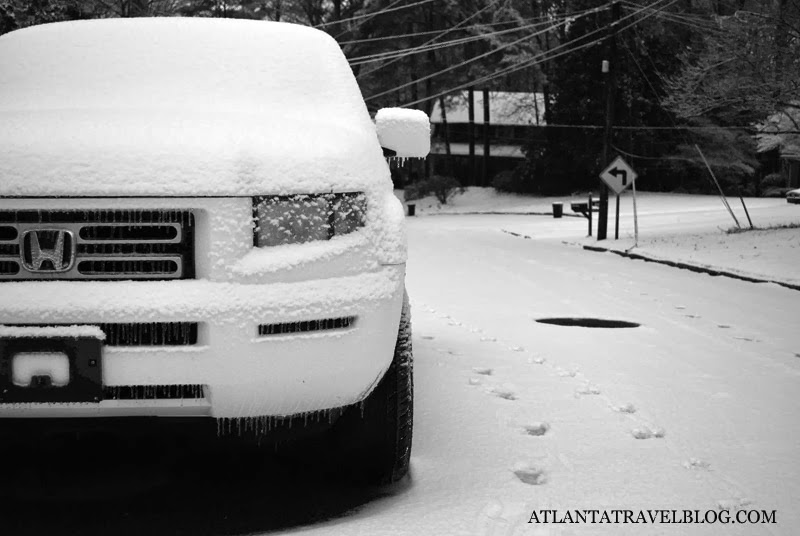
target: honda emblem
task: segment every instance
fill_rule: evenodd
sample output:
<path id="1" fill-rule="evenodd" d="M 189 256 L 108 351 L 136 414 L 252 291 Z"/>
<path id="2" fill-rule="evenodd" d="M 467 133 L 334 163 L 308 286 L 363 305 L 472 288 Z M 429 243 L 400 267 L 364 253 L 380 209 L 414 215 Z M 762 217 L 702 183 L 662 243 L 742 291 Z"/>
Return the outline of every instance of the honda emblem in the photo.
<path id="1" fill-rule="evenodd" d="M 20 255 L 23 268 L 31 273 L 59 273 L 68 271 L 73 267 L 75 260 L 76 241 L 74 235 L 71 231 L 63 229 L 36 229 L 22 232 L 20 243 Z"/>

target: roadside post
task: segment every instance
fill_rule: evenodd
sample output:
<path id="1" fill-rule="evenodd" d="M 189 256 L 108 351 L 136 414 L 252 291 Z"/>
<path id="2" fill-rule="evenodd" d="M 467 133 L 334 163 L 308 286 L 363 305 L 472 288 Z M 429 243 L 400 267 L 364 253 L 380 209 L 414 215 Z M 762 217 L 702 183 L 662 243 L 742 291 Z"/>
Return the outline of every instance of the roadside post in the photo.
<path id="1" fill-rule="evenodd" d="M 591 237 L 593 233 L 593 209 L 592 211 L 593 203 L 593 199 L 591 191 L 588 196 L 588 236 Z"/>
<path id="2" fill-rule="evenodd" d="M 599 175 L 603 182 L 615 193 L 617 198 L 616 213 L 616 217 L 615 238 L 618 238 L 619 222 L 619 197 L 622 192 L 629 187 L 633 186 L 634 221 L 635 233 L 635 242 L 638 246 L 638 218 L 636 206 L 635 185 L 637 174 L 627 162 L 618 155 L 605 170 Z"/>
<path id="3" fill-rule="evenodd" d="M 634 247 L 638 247 L 638 220 L 636 198 L 635 175 L 634 173 L 634 180 L 631 181 L 632 187 L 633 197 L 634 219 L 634 224 L 635 238 Z"/>

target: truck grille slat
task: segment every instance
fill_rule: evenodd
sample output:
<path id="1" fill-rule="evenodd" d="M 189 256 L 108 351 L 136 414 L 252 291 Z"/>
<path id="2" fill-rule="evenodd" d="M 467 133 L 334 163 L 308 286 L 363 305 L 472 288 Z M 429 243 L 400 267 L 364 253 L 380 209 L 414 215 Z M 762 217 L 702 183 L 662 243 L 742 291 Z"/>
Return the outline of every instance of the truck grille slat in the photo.
<path id="1" fill-rule="evenodd" d="M 110 386 L 103 387 L 103 398 L 106 400 L 140 400 L 179 399 L 206 399 L 205 386 L 201 384 L 188 384 L 186 385 L 178 384 L 176 385 L 154 385 L 150 386 L 142 385 Z"/>
<path id="2" fill-rule="evenodd" d="M 22 210 L 18 211 L 0 211 L 0 280 L 121 280 L 130 279 L 143 280 L 194 279 L 194 234 L 195 218 L 191 211 L 169 210 L 103 210 L 85 211 Z"/>
<path id="3" fill-rule="evenodd" d="M 105 335 L 104 345 L 115 347 L 168 346 L 189 346 L 198 344 L 198 322 L 151 322 L 149 323 L 109 323 L 85 324 L 99 327 Z M 62 325 L 76 325 L 74 324 L 3 324 L 12 327 L 52 327 Z"/>
<path id="4" fill-rule="evenodd" d="M 269 336 L 316 332 L 346 329 L 352 326 L 356 322 L 356 317 L 351 316 L 349 317 L 343 317 L 286 323 L 272 324 L 262 324 L 258 326 L 258 334 L 260 337 Z"/>

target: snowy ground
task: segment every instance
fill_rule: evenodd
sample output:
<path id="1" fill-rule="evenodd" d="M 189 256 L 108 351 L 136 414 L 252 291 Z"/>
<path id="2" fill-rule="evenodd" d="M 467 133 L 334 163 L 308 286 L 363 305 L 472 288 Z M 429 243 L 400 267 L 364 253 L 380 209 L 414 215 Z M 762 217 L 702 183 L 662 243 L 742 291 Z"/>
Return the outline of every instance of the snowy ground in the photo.
<path id="1" fill-rule="evenodd" d="M 502 220 L 502 229 L 532 239 L 559 240 L 573 244 L 595 245 L 620 251 L 629 250 L 649 258 L 671 260 L 709 268 L 716 268 L 750 277 L 800 284 L 800 228 L 772 229 L 779 226 L 800 227 L 800 209 L 781 198 L 745 198 L 746 213 L 739 198 L 731 197 L 728 201 L 741 228 L 747 232 L 733 233 L 738 227 L 718 196 L 707 196 L 638 192 L 639 241 L 635 249 L 632 193 L 627 190 L 621 198 L 619 240 L 614 240 L 614 199 L 609 202 L 608 241 L 596 242 L 597 214 L 594 214 L 593 237 L 587 237 L 589 221 L 570 210 L 570 203 L 588 200 L 582 196 L 542 198 L 498 193 L 491 188 L 472 188 L 454 196 L 446 205 L 440 205 L 433 196 L 415 202 L 418 215 L 495 213 L 500 214 L 552 214 L 552 203 L 563 202 L 564 218 L 547 223 L 539 219 L 515 217 Z M 757 228 L 750 232 L 750 221 Z M 402 191 L 395 193 L 402 200 Z"/>
<path id="2" fill-rule="evenodd" d="M 408 218 L 410 254 L 407 282 L 412 303 L 415 355 L 415 435 L 410 478 L 391 490 L 360 491 L 319 481 L 312 469 L 286 467 L 280 459 L 253 475 L 246 463 L 236 470 L 223 469 L 206 479 L 207 460 L 189 480 L 167 481 L 161 492 L 135 504 L 124 497 L 90 515 L 66 508 L 43 515 L 14 510 L 16 534 L 247 534 L 288 533 L 326 535 L 518 535 L 625 534 L 794 535 L 800 526 L 800 423 L 800 334 L 797 329 L 800 304 L 798 291 L 768 283 L 748 283 L 585 250 L 586 219 L 574 217 L 448 214 L 433 216 L 425 208 L 419 217 Z M 643 194 L 640 199 L 640 247 L 635 250 L 791 281 L 797 280 L 798 229 L 730 235 L 722 232 L 734 223 L 715 197 Z M 777 525 L 685 525 L 529 524 L 534 509 L 644 510 L 648 509 L 715 510 L 723 508 L 776 511 Z M 493 212 L 545 212 L 550 201 L 508 197 L 505 204 L 485 190 L 454 202 L 455 209 L 469 214 L 491 205 Z M 800 208 L 775 199 L 746 200 L 757 225 L 800 222 Z M 546 317 L 587 317 L 638 322 L 636 329 L 601 329 L 557 326 L 535 322 Z M 631 247 L 632 224 L 626 216 L 617 247 Z M 753 261 L 752 245 L 760 249 L 760 262 Z M 229 480 L 236 474 L 252 481 Z"/>
<path id="3" fill-rule="evenodd" d="M 395 497 L 361 511 L 337 529 L 356 534 L 794 534 L 800 521 L 795 506 L 800 495 L 800 429 L 795 418 L 800 407 L 800 337 L 797 330 L 798 292 L 769 284 L 746 283 L 572 248 L 562 242 L 585 242 L 585 219 L 464 215 L 410 218 L 409 287 L 414 305 L 417 366 L 417 419 L 412 486 Z M 682 243 L 705 243 L 703 262 L 736 269 L 747 250 L 731 254 L 747 235 L 728 235 L 719 230 L 730 226 L 717 198 L 644 195 L 639 203 L 642 244 L 670 243 L 658 253 L 683 252 Z M 723 506 L 777 510 L 778 525 L 690 525 L 528 525 L 533 509 L 717 509 Z M 797 275 L 797 229 L 752 235 L 771 260 L 748 270 L 788 280 Z M 572 316 L 619 319 L 642 323 L 635 329 L 594 329 L 537 324 L 534 318 Z M 756 222 L 789 223 L 800 221 L 800 211 L 781 200 L 746 200 Z M 516 200 L 516 210 L 536 212 L 537 206 Z M 782 251 L 786 238 L 794 244 L 792 253 Z M 464 212 L 475 212 L 475 206 L 455 204 Z M 505 212 L 495 198 L 491 210 Z"/>

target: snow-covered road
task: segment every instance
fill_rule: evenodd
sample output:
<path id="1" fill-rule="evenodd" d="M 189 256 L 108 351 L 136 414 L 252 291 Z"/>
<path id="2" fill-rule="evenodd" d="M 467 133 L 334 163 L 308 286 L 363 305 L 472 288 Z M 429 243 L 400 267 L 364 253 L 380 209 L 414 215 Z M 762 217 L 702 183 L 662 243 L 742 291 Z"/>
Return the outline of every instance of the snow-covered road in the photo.
<path id="1" fill-rule="evenodd" d="M 796 418 L 800 410 L 800 345 L 798 292 L 771 284 L 754 284 L 581 250 L 561 243 L 565 230 L 584 223 L 531 216 L 460 215 L 410 219 L 409 291 L 412 298 L 416 363 L 416 428 L 411 480 L 391 497 L 373 502 L 337 523 L 304 529 L 314 534 L 461 534 L 468 535 L 653 534 L 795 534 L 800 521 L 796 506 L 800 493 L 800 427 Z M 601 524 L 562 525 L 529 523 L 534 510 L 674 510 L 706 511 L 724 508 L 776 512 L 776 524 L 737 525 Z M 535 320 L 550 317 L 582 317 L 623 320 L 640 324 L 637 328 L 601 329 L 547 325 Z M 501 229 L 524 224 L 533 239 L 511 236 Z"/>
<path id="2" fill-rule="evenodd" d="M 746 527 L 693 525 L 671 533 L 756 534 L 792 534 L 800 519 L 795 509 L 800 490 L 797 456 L 800 452 L 800 428 L 795 417 L 800 409 L 800 336 L 797 331 L 798 296 L 795 290 L 718 278 L 571 248 L 545 240 L 525 240 L 500 232 L 508 216 L 443 216 L 411 221 L 409 284 L 415 316 L 419 423 L 416 433 L 414 476 L 422 487 L 428 473 L 441 486 L 439 498 L 426 496 L 451 533 L 485 534 L 484 526 L 497 525 L 497 534 L 524 534 L 534 529 L 527 523 L 534 508 L 715 509 L 721 504 L 778 511 L 778 524 Z M 626 320 L 642 324 L 634 329 L 599 329 L 553 326 L 534 322 L 544 317 L 587 317 Z M 619 534 L 624 526 L 546 526 L 553 534 L 578 532 Z M 632 533 L 659 533 L 675 526 L 626 527 Z M 552 219 L 539 218 L 543 229 L 554 224 Z M 550 426 L 544 435 L 530 435 L 541 431 L 540 422 Z"/>

